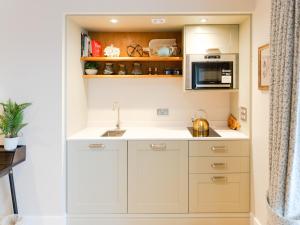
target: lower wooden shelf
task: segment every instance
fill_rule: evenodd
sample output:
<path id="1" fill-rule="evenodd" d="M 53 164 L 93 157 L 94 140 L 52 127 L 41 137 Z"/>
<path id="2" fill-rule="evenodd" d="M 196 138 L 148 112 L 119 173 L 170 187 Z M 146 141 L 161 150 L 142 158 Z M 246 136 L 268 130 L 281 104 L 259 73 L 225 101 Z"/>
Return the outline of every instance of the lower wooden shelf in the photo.
<path id="1" fill-rule="evenodd" d="M 81 76 L 85 79 L 100 78 L 182 78 L 182 75 L 83 75 Z"/>

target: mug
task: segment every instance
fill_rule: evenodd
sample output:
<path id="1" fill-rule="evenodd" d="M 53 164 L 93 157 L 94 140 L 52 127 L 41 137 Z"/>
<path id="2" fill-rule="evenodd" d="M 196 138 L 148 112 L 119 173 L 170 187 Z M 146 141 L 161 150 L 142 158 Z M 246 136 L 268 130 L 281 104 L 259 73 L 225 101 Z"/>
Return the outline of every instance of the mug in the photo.
<path id="1" fill-rule="evenodd" d="M 165 57 L 173 55 L 172 54 L 172 49 L 168 47 L 160 47 L 157 51 L 158 56 L 165 56 Z"/>

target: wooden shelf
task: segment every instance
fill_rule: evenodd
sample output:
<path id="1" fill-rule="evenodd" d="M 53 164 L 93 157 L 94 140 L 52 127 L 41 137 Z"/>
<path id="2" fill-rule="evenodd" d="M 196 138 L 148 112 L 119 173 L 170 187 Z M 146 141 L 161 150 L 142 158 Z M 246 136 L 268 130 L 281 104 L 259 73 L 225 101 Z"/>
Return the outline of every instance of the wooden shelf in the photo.
<path id="1" fill-rule="evenodd" d="M 236 89 L 205 89 L 189 90 L 185 90 L 185 92 L 192 93 L 206 92 L 221 93 L 235 93 L 239 92 L 239 89 L 235 88 Z"/>
<path id="2" fill-rule="evenodd" d="M 82 75 L 82 77 L 86 79 L 99 78 L 182 78 L 182 75 Z"/>
<path id="3" fill-rule="evenodd" d="M 121 61 L 138 61 L 155 62 L 160 62 L 162 61 L 167 62 L 167 61 L 171 62 L 178 61 L 182 61 L 183 59 L 183 57 L 81 57 L 81 61 L 97 61 L 102 62 Z"/>

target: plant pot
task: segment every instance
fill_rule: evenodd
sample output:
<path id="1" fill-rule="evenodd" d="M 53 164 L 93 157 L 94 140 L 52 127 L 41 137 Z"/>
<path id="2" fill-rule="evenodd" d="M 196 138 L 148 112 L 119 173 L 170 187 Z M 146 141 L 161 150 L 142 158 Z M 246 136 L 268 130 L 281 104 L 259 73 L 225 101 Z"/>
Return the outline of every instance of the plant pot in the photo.
<path id="1" fill-rule="evenodd" d="M 88 75 L 96 75 L 98 71 L 97 69 L 85 69 L 85 73 Z"/>
<path id="2" fill-rule="evenodd" d="M 12 150 L 16 149 L 18 144 L 19 138 L 20 137 L 16 137 L 14 138 L 4 138 L 4 149 L 7 150 Z"/>

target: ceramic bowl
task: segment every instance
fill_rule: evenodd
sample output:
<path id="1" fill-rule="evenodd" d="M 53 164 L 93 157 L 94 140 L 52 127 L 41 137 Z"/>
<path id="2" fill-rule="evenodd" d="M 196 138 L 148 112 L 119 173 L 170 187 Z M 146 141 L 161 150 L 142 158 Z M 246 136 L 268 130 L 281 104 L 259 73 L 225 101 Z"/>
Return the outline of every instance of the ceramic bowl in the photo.
<path id="1" fill-rule="evenodd" d="M 88 75 L 96 75 L 98 71 L 97 69 L 85 69 L 85 73 Z"/>

